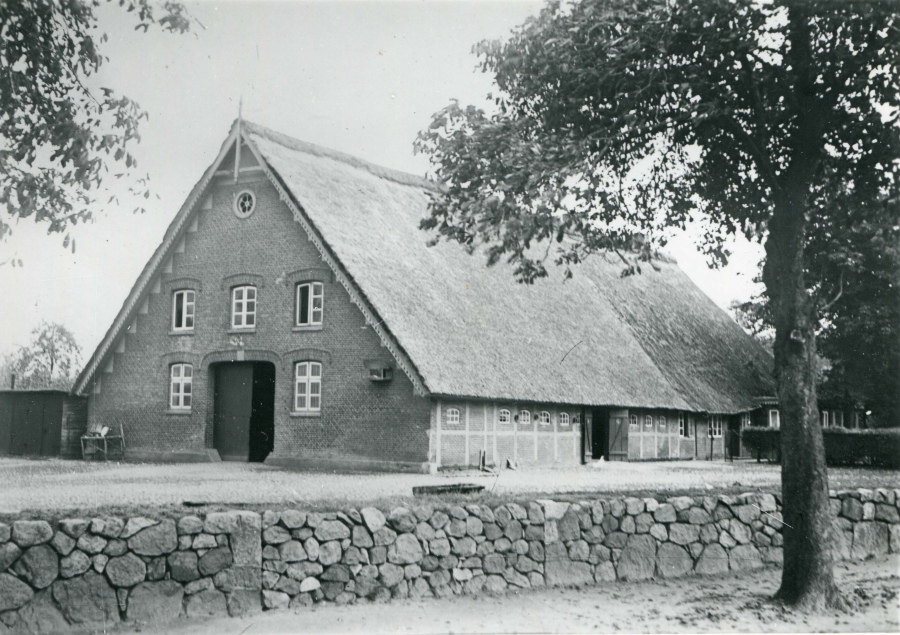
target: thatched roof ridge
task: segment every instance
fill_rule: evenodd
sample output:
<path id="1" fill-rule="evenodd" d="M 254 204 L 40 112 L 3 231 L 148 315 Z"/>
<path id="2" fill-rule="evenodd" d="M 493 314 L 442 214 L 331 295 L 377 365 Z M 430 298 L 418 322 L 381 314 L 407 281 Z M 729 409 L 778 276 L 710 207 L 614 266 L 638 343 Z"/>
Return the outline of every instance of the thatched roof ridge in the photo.
<path id="1" fill-rule="evenodd" d="M 670 258 L 659 258 L 639 275 L 621 278 L 623 263 L 615 256 L 598 255 L 585 260 L 568 282 L 557 269 L 533 285 L 517 285 L 508 264 L 487 268 L 482 255 L 470 256 L 456 243 L 426 247 L 429 236 L 417 228 L 427 214 L 428 192 L 435 186 L 420 178 L 371 165 L 352 157 L 298 141 L 254 124 L 246 124 L 249 140 L 294 197 L 331 250 L 409 356 L 432 393 L 487 399 L 633 407 L 653 407 L 727 413 L 756 407 L 755 395 L 772 393 L 771 357 L 698 289 Z"/>
<path id="2" fill-rule="evenodd" d="M 257 124 L 244 120 L 242 125 L 247 133 L 255 134 L 287 148 L 308 154 L 338 161 L 385 179 L 404 185 L 420 187 L 434 191 L 439 191 L 439 186 L 423 177 L 388 168 L 371 163 L 348 154 L 296 139 Z"/>

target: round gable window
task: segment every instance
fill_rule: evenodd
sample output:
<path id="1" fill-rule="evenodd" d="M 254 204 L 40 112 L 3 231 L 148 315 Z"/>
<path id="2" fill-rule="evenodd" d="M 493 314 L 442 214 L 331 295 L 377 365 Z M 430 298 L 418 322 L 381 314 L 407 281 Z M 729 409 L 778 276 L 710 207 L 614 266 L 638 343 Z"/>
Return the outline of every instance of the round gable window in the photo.
<path id="1" fill-rule="evenodd" d="M 248 190 L 244 190 L 235 197 L 234 204 L 234 213 L 240 218 L 244 219 L 249 217 L 254 212 L 256 205 L 256 198 L 254 193 Z"/>

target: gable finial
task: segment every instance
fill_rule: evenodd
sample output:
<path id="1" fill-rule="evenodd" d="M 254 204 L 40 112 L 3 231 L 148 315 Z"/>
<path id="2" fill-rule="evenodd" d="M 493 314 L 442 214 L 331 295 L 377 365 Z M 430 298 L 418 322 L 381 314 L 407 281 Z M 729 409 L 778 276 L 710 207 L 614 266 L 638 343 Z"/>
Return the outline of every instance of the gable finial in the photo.
<path id="1" fill-rule="evenodd" d="M 242 94 L 239 100 L 239 109 L 237 123 L 236 147 L 234 170 L 234 183 L 236 184 L 238 180 L 240 164 L 240 156 L 242 137 Z"/>

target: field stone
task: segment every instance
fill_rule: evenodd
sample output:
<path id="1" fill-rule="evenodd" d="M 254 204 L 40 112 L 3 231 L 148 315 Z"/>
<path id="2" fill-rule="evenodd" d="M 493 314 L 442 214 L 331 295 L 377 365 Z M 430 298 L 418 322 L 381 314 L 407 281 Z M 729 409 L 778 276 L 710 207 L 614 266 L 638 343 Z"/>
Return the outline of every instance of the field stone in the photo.
<path id="1" fill-rule="evenodd" d="M 351 534 L 350 529 L 342 522 L 335 520 L 324 520 L 315 530 L 315 537 L 321 542 L 326 542 L 334 540 L 341 540 L 350 538 Z"/>
<path id="2" fill-rule="evenodd" d="M 692 507 L 685 512 L 686 522 L 697 525 L 703 525 L 712 521 L 712 519 L 707 511 L 701 507 Z"/>
<path id="3" fill-rule="evenodd" d="M 681 545 L 686 545 L 699 540 L 700 533 L 700 529 L 697 525 L 693 525 L 681 523 L 673 523 L 668 527 L 669 541 Z"/>
<path id="4" fill-rule="evenodd" d="M 119 607 L 116 593 L 103 576 L 92 571 L 88 571 L 84 575 L 67 580 L 57 581 L 52 586 L 52 595 L 64 616 L 73 625 L 89 624 L 94 627 L 99 623 L 115 623 L 119 621 Z"/>
<path id="5" fill-rule="evenodd" d="M 138 585 L 130 592 L 126 614 L 126 619 L 131 622 L 137 622 L 149 624 L 157 624 L 169 622 L 179 617 L 182 611 L 182 603 L 184 595 L 183 587 L 172 579 L 156 582 L 143 582 Z"/>
<path id="6" fill-rule="evenodd" d="M 729 553 L 728 562 L 729 560 L 729 566 L 732 571 L 741 571 L 758 568 L 762 566 L 762 562 L 760 554 L 755 546 L 748 544 L 744 544 L 733 548 Z"/>
<path id="7" fill-rule="evenodd" d="M 15 543 L 10 542 L 6 543 L 0 544 L 0 572 L 6 571 L 19 557 L 21 555 L 22 551 Z"/>
<path id="8" fill-rule="evenodd" d="M 648 579 L 652 577 L 655 569 L 656 545 L 655 539 L 646 534 L 633 534 L 628 537 L 626 545 L 618 559 L 617 568 L 619 578 L 627 581 Z M 548 583 L 550 582 L 548 575 Z"/>
<path id="9" fill-rule="evenodd" d="M 9 541 L 11 537 L 11 528 L 7 523 L 0 522 L 0 543 L 4 543 Z"/>
<path id="10" fill-rule="evenodd" d="M 318 541 L 313 537 L 308 537 L 303 543 L 304 549 L 306 553 L 309 560 L 314 561 L 319 558 L 320 550 L 320 545 Z"/>
<path id="11" fill-rule="evenodd" d="M 151 581 L 156 581 L 161 580 L 165 577 L 166 569 L 166 558 L 163 556 L 160 557 L 150 558 L 149 561 L 145 561 L 147 565 L 147 579 Z"/>
<path id="12" fill-rule="evenodd" d="M 116 517 L 109 517 L 100 519 L 92 519 L 91 527 L 91 531 L 107 538 L 118 538 L 124 529 L 125 523 L 123 519 Z M 100 525 L 95 529 L 95 523 Z"/>
<path id="13" fill-rule="evenodd" d="M 680 496 L 678 497 L 674 497 L 667 499 L 667 503 L 671 504 L 676 511 L 684 511 L 695 505 L 695 502 L 693 498 L 686 496 Z"/>
<path id="14" fill-rule="evenodd" d="M 17 520 L 12 523 L 11 539 L 20 547 L 23 548 L 38 545 L 50 541 L 53 536 L 53 531 L 50 525 L 46 521 L 40 520 L 35 521 L 23 520 Z"/>
<path id="15" fill-rule="evenodd" d="M 853 543 L 851 553 L 851 558 L 860 560 L 875 556 L 879 556 L 888 552 L 890 539 L 888 527 L 880 523 L 868 522 L 861 522 L 856 524 L 853 530 Z"/>
<path id="16" fill-rule="evenodd" d="M 199 558 L 198 567 L 200 574 L 206 576 L 214 575 L 232 565 L 233 561 L 233 557 L 231 551 L 226 547 L 218 547 L 208 551 Z"/>
<path id="17" fill-rule="evenodd" d="M 390 563 L 397 564 L 413 564 L 421 561 L 424 555 L 421 545 L 417 539 L 412 535 L 408 533 L 404 533 L 397 537 L 395 542 L 388 548 L 387 558 Z M 475 542 L 470 538 L 464 538 L 456 542 L 458 544 L 468 541 L 471 545 L 471 553 L 466 549 L 467 553 L 458 555 L 474 555 L 475 551 Z"/>
<path id="18" fill-rule="evenodd" d="M 188 596 L 185 602 L 185 613 L 188 618 L 192 618 L 215 617 L 227 615 L 227 605 L 225 595 L 221 592 L 215 589 L 210 588 L 195 593 Z"/>
<path id="19" fill-rule="evenodd" d="M 383 527 L 373 532 L 373 541 L 376 546 L 387 546 L 393 543 L 397 539 L 397 534 L 391 529 L 387 527 Z"/>
<path id="20" fill-rule="evenodd" d="M 62 556 L 67 556 L 75 548 L 76 540 L 71 537 L 63 531 L 57 531 L 54 535 L 50 542 L 51 546 Z"/>
<path id="21" fill-rule="evenodd" d="M 288 541 L 291 540 L 291 535 L 289 531 L 282 527 L 277 525 L 273 525 L 263 531 L 263 543 L 274 545 L 279 545 Z"/>
<path id="22" fill-rule="evenodd" d="M 226 602 L 229 616 L 234 617 L 238 617 L 259 611 L 261 607 L 260 594 L 258 591 L 239 589 L 226 594 Z"/>
<path id="23" fill-rule="evenodd" d="M 129 553 L 123 556 L 111 558 L 106 567 L 106 575 L 109 580 L 114 586 L 122 588 L 132 587 L 145 579 L 147 569 L 145 562 L 133 553 Z"/>
<path id="24" fill-rule="evenodd" d="M 367 528 L 373 533 L 384 527 L 386 523 L 386 519 L 383 513 L 375 507 L 368 507 L 360 510 L 360 514 Z"/>
<path id="25" fill-rule="evenodd" d="M 558 522 L 558 531 L 559 539 L 564 542 L 580 538 L 581 530 L 577 516 L 574 511 L 570 508 Z"/>
<path id="26" fill-rule="evenodd" d="M 203 521 L 198 517 L 194 515 L 184 516 L 177 521 L 176 528 L 178 535 L 193 535 L 202 533 L 203 529 Z"/>
<path id="27" fill-rule="evenodd" d="M 729 532 L 738 544 L 749 544 L 751 540 L 751 529 L 742 523 L 732 520 L 729 528 Z"/>
<path id="28" fill-rule="evenodd" d="M 302 562 L 289 565 L 286 572 L 288 576 L 292 577 L 293 579 L 301 581 L 309 577 L 320 575 L 324 570 L 324 568 L 321 564 L 313 562 Z"/>
<path id="29" fill-rule="evenodd" d="M 59 567 L 59 576 L 64 579 L 70 578 L 81 574 L 87 571 L 91 565 L 90 557 L 83 552 L 76 550 L 60 560 Z"/>
<path id="30" fill-rule="evenodd" d="M 340 561 L 342 554 L 341 544 L 337 541 L 330 541 L 320 545 L 319 550 L 319 554 L 318 561 L 324 566 L 328 566 L 336 563 Z"/>
<path id="31" fill-rule="evenodd" d="M 595 581 L 598 583 L 615 581 L 616 577 L 616 573 L 615 568 L 612 562 L 606 561 L 608 562 L 603 562 L 597 565 L 594 572 Z"/>
<path id="32" fill-rule="evenodd" d="M 37 589 L 47 588 L 57 578 L 59 570 L 57 553 L 49 546 L 45 544 L 40 544 L 26 549 L 16 563 L 14 568 L 16 573 L 30 584 Z"/>
<path id="33" fill-rule="evenodd" d="M 50 590 L 48 589 L 39 592 L 24 606 L 16 614 L 8 613 L 10 617 L 14 616 L 11 626 L 15 632 L 26 633 L 59 633 L 69 631 L 69 626 L 65 618 L 53 601 Z M 0 633 L 6 632 L 0 625 Z"/>
<path id="34" fill-rule="evenodd" d="M 120 556 L 127 552 L 127 542 L 120 539 L 111 539 L 104 548 L 102 553 L 110 557 L 115 557 Z"/>
<path id="35" fill-rule="evenodd" d="M 101 553 L 105 547 L 108 541 L 104 538 L 90 533 L 84 533 L 78 540 L 76 544 L 77 548 L 89 554 L 94 554 Z"/>
<path id="36" fill-rule="evenodd" d="M 738 544 L 731 534 L 723 530 L 719 536 L 719 543 L 724 547 L 729 549 L 734 547 Z"/>
<path id="37" fill-rule="evenodd" d="M 675 522 L 677 519 L 676 510 L 672 504 L 667 503 L 659 506 L 659 507 L 653 514 L 654 518 L 657 522 L 664 523 Z"/>
<path id="38" fill-rule="evenodd" d="M 91 557 L 92 562 L 92 566 L 94 570 L 98 573 L 103 573 L 107 564 L 110 558 L 104 554 L 97 554 Z"/>
<path id="39" fill-rule="evenodd" d="M 633 516 L 625 516 L 622 520 L 620 524 L 620 531 L 627 534 L 631 534 L 636 533 L 637 527 Z"/>
<path id="40" fill-rule="evenodd" d="M 892 553 L 896 553 L 900 552 L 900 525 L 891 525 L 889 529 L 890 534 L 889 541 L 889 548 Z"/>
<path id="41" fill-rule="evenodd" d="M 29 602 L 34 597 L 34 592 L 28 585 L 9 573 L 0 573 L 0 613 L 9 610 L 17 609 Z"/>
<path id="42" fill-rule="evenodd" d="M 624 501 L 626 513 L 629 515 L 635 516 L 643 512 L 645 508 L 644 502 L 642 499 L 631 497 L 627 497 Z"/>
<path id="43" fill-rule="evenodd" d="M 690 572 L 693 567 L 693 562 L 691 557 L 683 547 L 670 543 L 663 543 L 659 548 L 657 552 L 657 573 L 664 578 L 673 578 L 680 577 Z"/>
<path id="44" fill-rule="evenodd" d="M 191 551 L 180 551 L 168 556 L 168 564 L 172 579 L 181 582 L 190 582 L 200 577 L 198 566 L 198 557 L 196 553 Z"/>
<path id="45" fill-rule="evenodd" d="M 483 534 L 484 529 L 484 525 L 482 520 L 476 516 L 470 516 L 465 520 L 466 534 L 474 537 Z M 896 509 L 892 508 L 891 509 L 896 513 Z"/>
<path id="46" fill-rule="evenodd" d="M 728 572 L 728 556 L 724 548 L 719 543 L 713 543 L 706 546 L 703 551 L 695 566 L 695 572 L 699 574 L 718 574 Z"/>
<path id="47" fill-rule="evenodd" d="M 205 533 L 200 533 L 193 536 L 192 543 L 192 549 L 212 549 L 216 547 L 218 543 L 217 542 L 215 536 Z"/>
<path id="48" fill-rule="evenodd" d="M 307 560 L 308 556 L 301 542 L 292 540 L 281 544 L 278 548 L 280 559 L 285 562 L 295 562 Z"/>
<path id="49" fill-rule="evenodd" d="M 465 521 L 454 517 L 445 528 L 447 535 L 453 537 L 460 538 L 466 535 L 466 528 L 467 526 Z"/>
<path id="50" fill-rule="evenodd" d="M 154 519 L 143 517 L 133 517 L 128 519 L 118 537 L 121 539 L 128 539 L 142 530 L 159 524 L 159 521 Z"/>
<path id="51" fill-rule="evenodd" d="M 894 524 L 895 523 L 900 523 L 900 514 L 895 506 L 886 504 L 878 503 L 876 506 L 874 517 L 877 520 L 883 521 Z"/>
<path id="52" fill-rule="evenodd" d="M 195 580 L 184 585 L 185 593 L 187 595 L 193 594 L 208 589 L 214 588 L 213 579 L 206 577 Z"/>
<path id="53" fill-rule="evenodd" d="M 649 531 L 650 535 L 657 539 L 657 540 L 664 541 L 668 540 L 668 532 L 665 524 L 655 524 L 651 526 Z"/>
<path id="54" fill-rule="evenodd" d="M 300 591 L 300 582 L 286 576 L 281 576 L 272 590 L 280 591 L 286 593 L 290 596 L 297 595 Z"/>
<path id="55" fill-rule="evenodd" d="M 374 546 L 374 543 L 370 531 L 364 526 L 360 525 L 356 525 L 352 528 L 351 537 L 352 543 L 354 546 L 364 548 Z"/>
<path id="56" fill-rule="evenodd" d="M 139 555 L 158 556 L 170 553 L 177 548 L 177 535 L 175 522 L 171 520 L 165 520 L 156 525 L 143 529 L 128 539 L 129 549 Z"/>

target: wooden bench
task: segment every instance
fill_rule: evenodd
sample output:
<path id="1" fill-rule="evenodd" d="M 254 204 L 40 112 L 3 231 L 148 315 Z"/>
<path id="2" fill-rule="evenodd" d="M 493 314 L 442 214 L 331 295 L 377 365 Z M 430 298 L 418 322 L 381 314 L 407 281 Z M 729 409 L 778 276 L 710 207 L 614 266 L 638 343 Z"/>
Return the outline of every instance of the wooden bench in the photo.
<path id="1" fill-rule="evenodd" d="M 118 458 L 124 459 L 125 455 L 125 442 L 123 429 L 120 422 L 119 427 L 119 435 L 109 434 L 109 428 L 104 426 L 98 430 L 90 431 L 81 437 L 82 453 L 83 460 L 102 454 L 104 461 L 108 460 L 110 453 L 114 454 L 118 453 Z"/>

